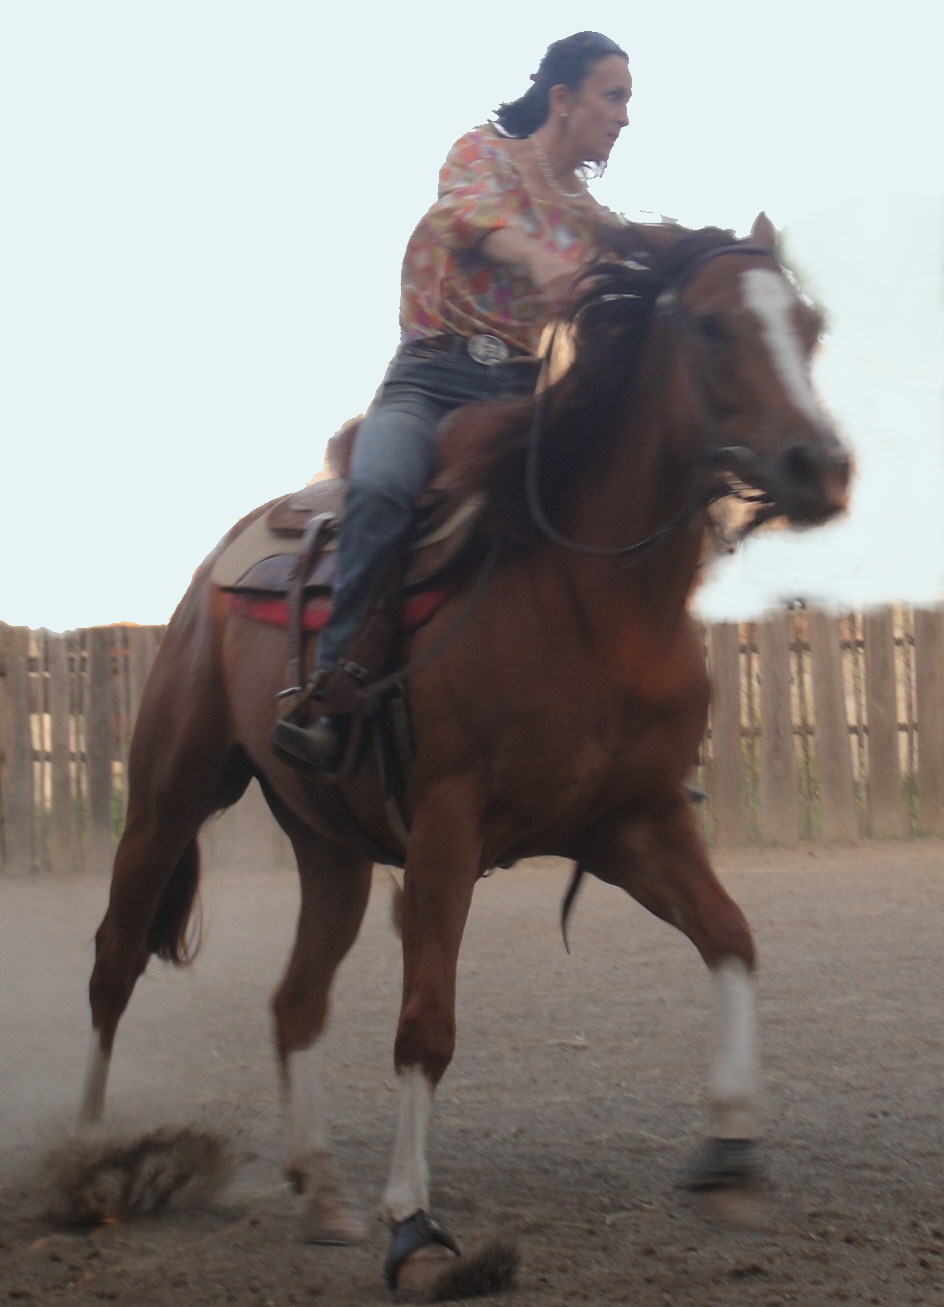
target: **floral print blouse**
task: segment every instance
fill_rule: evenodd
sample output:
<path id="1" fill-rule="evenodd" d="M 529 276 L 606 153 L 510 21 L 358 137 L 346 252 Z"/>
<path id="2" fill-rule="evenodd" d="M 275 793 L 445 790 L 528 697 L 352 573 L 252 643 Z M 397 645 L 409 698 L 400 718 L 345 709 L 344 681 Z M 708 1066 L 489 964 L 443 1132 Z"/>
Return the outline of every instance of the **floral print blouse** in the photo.
<path id="1" fill-rule="evenodd" d="M 466 337 L 487 332 L 530 354 L 538 353 L 540 337 L 547 321 L 547 311 L 531 280 L 522 269 L 490 262 L 476 250 L 480 241 L 493 230 L 515 227 L 572 261 L 576 270 L 593 257 L 601 222 L 621 223 L 621 219 L 601 205 L 592 214 L 568 206 L 565 200 L 553 202 L 532 198 L 519 173 L 502 148 L 502 138 L 493 126 L 487 124 L 468 133 L 453 145 L 440 172 L 438 200 L 421 220 L 408 242 L 401 273 L 400 342 L 405 344 L 426 336 L 452 332 Z"/>

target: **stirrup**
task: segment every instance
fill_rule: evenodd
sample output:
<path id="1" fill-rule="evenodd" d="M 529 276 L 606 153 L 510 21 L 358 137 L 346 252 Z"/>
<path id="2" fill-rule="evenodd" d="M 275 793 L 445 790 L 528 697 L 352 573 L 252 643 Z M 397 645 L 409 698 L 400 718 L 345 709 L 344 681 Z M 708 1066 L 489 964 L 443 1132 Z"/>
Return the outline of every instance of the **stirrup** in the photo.
<path id="1" fill-rule="evenodd" d="M 284 761 L 295 768 L 326 777 L 336 772 L 343 761 L 347 741 L 345 728 L 339 729 L 338 715 L 321 716 L 309 726 L 303 726 L 288 718 L 275 721 L 270 738 L 274 752 Z"/>

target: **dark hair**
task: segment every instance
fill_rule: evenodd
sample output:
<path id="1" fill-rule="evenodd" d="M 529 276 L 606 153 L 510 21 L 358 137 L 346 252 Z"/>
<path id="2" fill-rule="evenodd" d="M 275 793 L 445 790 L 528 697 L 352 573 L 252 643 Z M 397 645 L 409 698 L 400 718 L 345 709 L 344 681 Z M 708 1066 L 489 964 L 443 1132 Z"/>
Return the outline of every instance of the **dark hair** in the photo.
<path id="1" fill-rule="evenodd" d="M 501 104 L 494 114 L 501 129 L 511 136 L 521 138 L 529 136 L 547 119 L 549 111 L 548 93 L 552 86 L 562 84 L 574 90 L 578 89 L 594 64 L 608 55 L 618 55 L 628 60 L 626 53 L 612 40 L 600 33 L 583 31 L 557 41 L 549 46 L 536 73 L 532 75 L 532 86 L 517 100 Z"/>

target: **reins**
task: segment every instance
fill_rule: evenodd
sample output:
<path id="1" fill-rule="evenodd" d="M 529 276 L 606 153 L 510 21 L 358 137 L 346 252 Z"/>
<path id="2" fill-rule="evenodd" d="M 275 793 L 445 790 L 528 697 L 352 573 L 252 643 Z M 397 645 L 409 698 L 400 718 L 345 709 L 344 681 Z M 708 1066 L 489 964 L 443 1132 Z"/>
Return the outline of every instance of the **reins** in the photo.
<path id="1" fill-rule="evenodd" d="M 546 413 L 548 388 L 543 388 L 536 398 L 526 453 L 526 494 L 529 513 L 534 523 L 546 538 L 571 552 L 590 557 L 607 558 L 621 557 L 627 560 L 623 565 L 629 565 L 644 553 L 653 548 L 716 499 L 719 494 L 712 488 L 704 500 L 689 505 L 648 536 L 632 544 L 617 547 L 595 546 L 572 540 L 558 531 L 548 519 L 540 501 L 539 481 L 539 459 L 542 424 Z M 543 378 L 553 351 L 559 324 L 554 323 L 541 374 Z M 629 295 L 608 298 L 637 298 Z"/>
<path id="2" fill-rule="evenodd" d="M 491 546 L 466 602 L 448 627 L 423 653 L 412 659 L 395 671 L 356 691 L 356 696 L 361 699 L 368 700 L 406 681 L 408 677 L 434 659 L 452 640 L 474 611 L 484 594 L 498 558 L 499 551 L 497 542 Z"/>

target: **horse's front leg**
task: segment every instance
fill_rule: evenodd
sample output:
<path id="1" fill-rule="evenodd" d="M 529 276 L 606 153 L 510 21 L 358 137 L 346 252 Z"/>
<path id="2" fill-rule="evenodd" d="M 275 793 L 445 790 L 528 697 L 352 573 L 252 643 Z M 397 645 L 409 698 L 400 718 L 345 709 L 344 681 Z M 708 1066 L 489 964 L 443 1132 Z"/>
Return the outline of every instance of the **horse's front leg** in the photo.
<path id="1" fill-rule="evenodd" d="M 451 1060 L 455 1044 L 455 1007 L 457 959 L 475 882 L 480 872 L 480 844 L 474 836 L 474 823 L 463 819 L 447 796 L 435 804 L 427 803 L 415 818 L 405 871 L 402 910 L 403 994 L 394 1053 L 400 1088 L 400 1108 L 392 1161 L 381 1207 L 393 1230 L 386 1271 L 390 1288 L 426 1288 L 458 1251 L 451 1236 L 430 1214 L 429 1174 L 426 1145 L 434 1091 Z"/>
<path id="2" fill-rule="evenodd" d="M 357 936 L 371 889 L 371 863 L 361 856 L 341 854 L 305 828 L 280 807 L 278 817 L 292 840 L 300 874 L 301 902 L 294 947 L 285 973 L 273 1001 L 277 1050 L 283 1085 L 288 1141 L 287 1174 L 296 1191 L 304 1195 L 303 1234 L 309 1242 L 345 1244 L 359 1241 L 367 1233 L 359 1212 L 348 1198 L 336 1174 L 328 1138 L 321 1070 L 323 1037 L 327 1023 L 330 995 L 335 973 Z"/>
<path id="3" fill-rule="evenodd" d="M 754 973 L 756 962 L 752 934 L 743 913 L 720 884 L 712 868 L 689 803 L 682 801 L 667 816 L 623 823 L 596 833 L 582 865 L 601 879 L 621 887 L 655 915 L 682 931 L 695 945 L 709 969 L 713 981 L 715 1021 L 709 1080 L 712 1135 L 685 1173 L 685 1184 L 694 1189 L 734 1187 L 756 1180 L 760 1076 Z"/>

